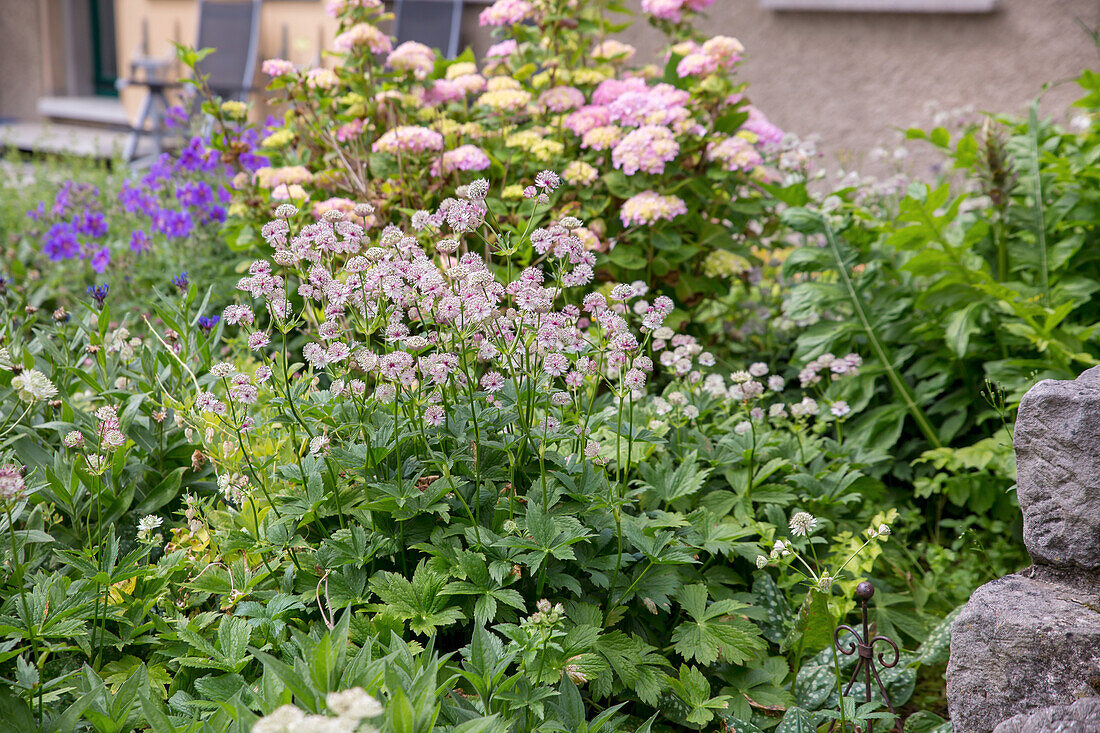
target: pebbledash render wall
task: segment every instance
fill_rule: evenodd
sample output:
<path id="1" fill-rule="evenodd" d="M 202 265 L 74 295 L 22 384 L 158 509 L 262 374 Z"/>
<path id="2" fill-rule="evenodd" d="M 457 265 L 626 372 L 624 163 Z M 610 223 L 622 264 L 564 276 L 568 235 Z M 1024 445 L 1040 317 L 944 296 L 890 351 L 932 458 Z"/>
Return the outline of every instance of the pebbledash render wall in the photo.
<path id="1" fill-rule="evenodd" d="M 818 134 L 827 157 L 858 160 L 868 150 L 898 141 L 896 128 L 932 122 L 929 106 L 945 111 L 971 105 L 979 112 L 1019 112 L 1050 82 L 1051 88 L 1042 96 L 1041 112 L 1063 120 L 1072 101 L 1082 96 L 1071 80 L 1085 68 L 1100 68 L 1098 49 L 1084 29 L 1100 27 L 1100 0 L 999 0 L 991 13 L 920 12 L 780 11 L 763 7 L 770 0 L 716 0 L 703 27 L 708 34 L 735 35 L 746 48 L 740 76 L 750 83 L 748 97 L 779 127 L 803 135 Z M 641 49 L 653 47 L 660 35 L 646 24 L 637 23 L 621 37 Z M 801 0 L 802 4 L 819 6 L 889 6 L 897 0 Z M 904 5 L 956 7 L 975 4 L 960 0 L 910 0 Z M 636 11 L 641 0 L 628 0 Z"/>

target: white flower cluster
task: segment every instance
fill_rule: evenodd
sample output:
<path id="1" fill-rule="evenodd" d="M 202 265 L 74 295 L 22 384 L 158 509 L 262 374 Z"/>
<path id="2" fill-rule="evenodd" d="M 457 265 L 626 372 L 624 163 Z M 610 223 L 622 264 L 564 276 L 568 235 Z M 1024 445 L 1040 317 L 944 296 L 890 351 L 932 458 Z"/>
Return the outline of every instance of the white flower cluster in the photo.
<path id="1" fill-rule="evenodd" d="M 356 733 L 374 733 L 375 728 L 361 725 L 363 720 L 377 717 L 384 712 L 383 706 L 360 687 L 355 687 L 344 691 L 329 693 L 326 698 L 327 707 L 336 717 L 324 715 L 307 714 L 294 705 L 283 705 L 259 720 L 252 726 L 252 733 Z"/>

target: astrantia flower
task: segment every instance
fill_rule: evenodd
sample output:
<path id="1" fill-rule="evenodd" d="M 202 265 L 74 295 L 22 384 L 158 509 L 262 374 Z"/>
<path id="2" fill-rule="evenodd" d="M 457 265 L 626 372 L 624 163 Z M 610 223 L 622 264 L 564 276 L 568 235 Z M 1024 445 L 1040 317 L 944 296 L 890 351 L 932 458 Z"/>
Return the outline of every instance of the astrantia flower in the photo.
<path id="1" fill-rule="evenodd" d="M 38 401 L 44 401 L 52 399 L 58 394 L 57 388 L 45 374 L 35 369 L 28 369 L 13 378 L 10 385 L 17 393 L 21 400 L 31 403 Z"/>
<path id="2" fill-rule="evenodd" d="M 66 446 L 70 448 L 77 448 L 83 446 L 85 440 L 83 434 L 79 431 L 74 430 L 67 433 L 64 437 L 63 441 Z"/>
<path id="3" fill-rule="evenodd" d="M 817 524 L 817 519 L 807 512 L 801 511 L 795 513 L 791 518 L 789 522 L 789 527 L 792 534 L 798 536 L 804 536 L 813 531 Z"/>
<path id="4" fill-rule="evenodd" d="M 20 467 L 13 464 L 7 464 L 0 467 L 0 503 L 7 503 L 18 501 L 24 497 L 26 493 L 26 485 Z"/>
<path id="5" fill-rule="evenodd" d="M 755 561 L 756 567 L 759 569 L 763 569 L 768 565 L 769 561 L 768 557 L 764 555 L 758 555 Z"/>
<path id="6" fill-rule="evenodd" d="M 553 353 L 546 356 L 543 366 L 546 373 L 551 376 L 559 376 L 565 373 L 569 367 L 569 361 L 564 355 Z"/>
<path id="7" fill-rule="evenodd" d="M 839 418 L 844 417 L 850 413 L 851 409 L 847 402 L 841 400 L 833 403 L 830 408 L 830 412 L 835 416 Z"/>
<path id="8" fill-rule="evenodd" d="M 438 405 L 429 405 L 424 412 L 424 421 L 428 424 L 434 426 L 440 425 L 446 420 L 446 415 L 442 406 Z"/>
<path id="9" fill-rule="evenodd" d="M 326 434 L 322 434 L 311 439 L 309 443 L 309 452 L 313 455 L 318 455 L 326 452 L 330 443 L 330 439 Z"/>
<path id="10" fill-rule="evenodd" d="M 139 533 L 143 534 L 147 534 L 158 528 L 162 525 L 163 521 L 161 517 L 154 515 L 146 515 L 139 520 L 137 526 Z"/>
<path id="11" fill-rule="evenodd" d="M 267 345 L 271 341 L 269 336 L 266 332 L 258 331 L 251 334 L 248 339 L 248 344 L 251 350 L 258 350 Z"/>
<path id="12" fill-rule="evenodd" d="M 500 390 L 503 386 L 505 381 L 503 376 L 498 372 L 486 372 L 481 379 L 481 383 L 482 389 L 491 394 Z"/>

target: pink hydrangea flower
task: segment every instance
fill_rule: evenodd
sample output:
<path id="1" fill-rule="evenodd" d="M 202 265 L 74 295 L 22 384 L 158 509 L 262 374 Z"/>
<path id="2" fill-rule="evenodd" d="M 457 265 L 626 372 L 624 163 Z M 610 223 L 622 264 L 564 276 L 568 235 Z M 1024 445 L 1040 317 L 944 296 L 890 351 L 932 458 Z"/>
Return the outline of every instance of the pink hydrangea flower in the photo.
<path id="1" fill-rule="evenodd" d="M 650 14 L 659 19 L 677 22 L 682 21 L 682 13 L 685 9 L 690 11 L 697 12 L 701 11 L 713 4 L 715 0 L 642 0 L 641 5 L 643 11 Z"/>
<path id="2" fill-rule="evenodd" d="M 494 4 L 482 11 L 479 16 L 479 26 L 503 26 L 517 24 L 528 18 L 534 12 L 531 3 L 526 0 L 497 0 Z"/>
<path id="3" fill-rule="evenodd" d="M 294 73 L 296 69 L 293 63 L 287 60 L 278 58 L 266 59 L 262 64 L 261 69 L 263 73 L 274 78 L 280 76 Z"/>
<path id="4" fill-rule="evenodd" d="M 430 47 L 415 41 L 406 41 L 390 52 L 386 60 L 386 66 L 395 71 L 411 72 L 416 79 L 425 79 L 434 70 L 435 62 L 435 53 Z"/>
<path id="5" fill-rule="evenodd" d="M 335 135 L 337 142 L 345 142 L 361 135 L 364 129 L 364 120 L 360 119 L 355 119 L 338 127 Z"/>
<path id="6" fill-rule="evenodd" d="M 671 221 L 677 216 L 687 213 L 687 207 L 683 200 L 675 196 L 664 196 L 652 191 L 645 191 L 632 197 L 625 202 L 620 211 L 620 218 L 624 226 L 639 225 L 650 225 L 660 220 Z"/>
<path id="7" fill-rule="evenodd" d="M 419 126 L 401 126 L 389 130 L 373 143 L 372 152 L 383 152 L 392 154 L 407 153 L 420 153 L 426 151 L 437 151 L 442 150 L 444 141 L 441 134 L 428 128 Z"/>
<path id="8" fill-rule="evenodd" d="M 706 152 L 706 160 L 723 163 L 728 171 L 750 171 L 761 164 L 763 159 L 750 142 L 741 136 L 733 136 L 721 140 L 709 143 Z"/>
<path id="9" fill-rule="evenodd" d="M 485 59 L 502 58 L 506 58 L 515 53 L 518 47 L 517 41 L 513 39 L 510 39 L 491 45 L 485 55 Z"/>
<path id="10" fill-rule="evenodd" d="M 346 53 L 364 47 L 377 54 L 388 53 L 392 50 L 391 39 L 374 25 L 369 23 L 358 23 L 339 35 L 334 40 L 333 45 L 336 50 Z"/>
<path id="11" fill-rule="evenodd" d="M 437 79 L 428 87 L 423 92 L 421 96 L 422 103 L 430 107 L 434 107 L 454 101 L 460 100 L 465 96 L 465 92 L 461 86 L 453 80 L 441 79 Z"/>
<path id="12" fill-rule="evenodd" d="M 430 173 L 434 178 L 457 171 L 481 171 L 490 167 L 491 161 L 485 152 L 476 146 L 467 144 L 445 153 L 431 165 Z"/>
<path id="13" fill-rule="evenodd" d="M 558 86 L 547 90 L 540 95 L 538 101 L 539 105 L 552 112 L 561 113 L 581 107 L 585 102 L 584 93 L 572 86 Z"/>
<path id="14" fill-rule="evenodd" d="M 573 112 L 566 117 L 563 125 L 579 137 L 594 128 L 608 125 L 611 121 L 609 109 L 604 105 L 588 105 Z"/>
<path id="15" fill-rule="evenodd" d="M 628 133 L 612 150 L 612 160 L 614 167 L 621 170 L 627 175 L 632 175 L 640 171 L 658 175 L 664 172 L 666 163 L 675 159 L 679 152 L 679 145 L 670 129 L 654 125 L 647 125 Z"/>
<path id="16" fill-rule="evenodd" d="M 760 143 L 764 145 L 777 145 L 782 142 L 784 135 L 782 130 L 770 122 L 764 114 L 753 105 L 747 105 L 743 108 L 750 116 L 742 126 L 742 129 L 747 130 L 756 134 Z"/>

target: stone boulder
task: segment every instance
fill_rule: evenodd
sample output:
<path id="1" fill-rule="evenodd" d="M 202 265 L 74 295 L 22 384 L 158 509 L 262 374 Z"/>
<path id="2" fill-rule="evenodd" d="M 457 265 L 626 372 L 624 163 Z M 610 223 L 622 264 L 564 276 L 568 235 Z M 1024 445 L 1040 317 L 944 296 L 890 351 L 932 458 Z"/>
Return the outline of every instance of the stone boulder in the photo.
<path id="1" fill-rule="evenodd" d="M 1026 571 L 995 580 L 978 589 L 953 624 L 947 682 L 947 695 L 955 733 L 989 733 L 1007 717 L 1055 704 L 1069 704 L 1082 697 L 1100 695 L 1100 598 L 1095 588 L 1071 587 Z"/>
<path id="2" fill-rule="evenodd" d="M 1094 367 L 1073 380 L 1044 380 L 1033 387 L 1021 401 L 1014 433 L 1017 462 L 1017 493 L 1023 516 L 1023 540 L 1035 565 L 1024 571 L 998 579 L 977 589 L 953 624 L 947 678 L 948 705 L 955 733 L 1027 733 L 1100 731 L 1100 703 L 1084 701 L 1100 695 L 1100 367 Z"/>
<path id="3" fill-rule="evenodd" d="M 1021 401 L 1014 433 L 1014 444 L 1017 457 L 1017 493 L 1023 516 L 1023 540 L 1028 551 L 1035 563 L 1092 570 L 1100 569 L 1100 367 L 1094 367 L 1073 380 L 1044 380 L 1035 385 Z"/>
<path id="4" fill-rule="evenodd" d="M 1022 713 L 1003 722 L 994 729 L 993 733 L 1100 733 L 1100 697 L 1091 697 L 1082 699 L 1070 705 L 1064 706 L 1051 706 L 1032 713 Z"/>

